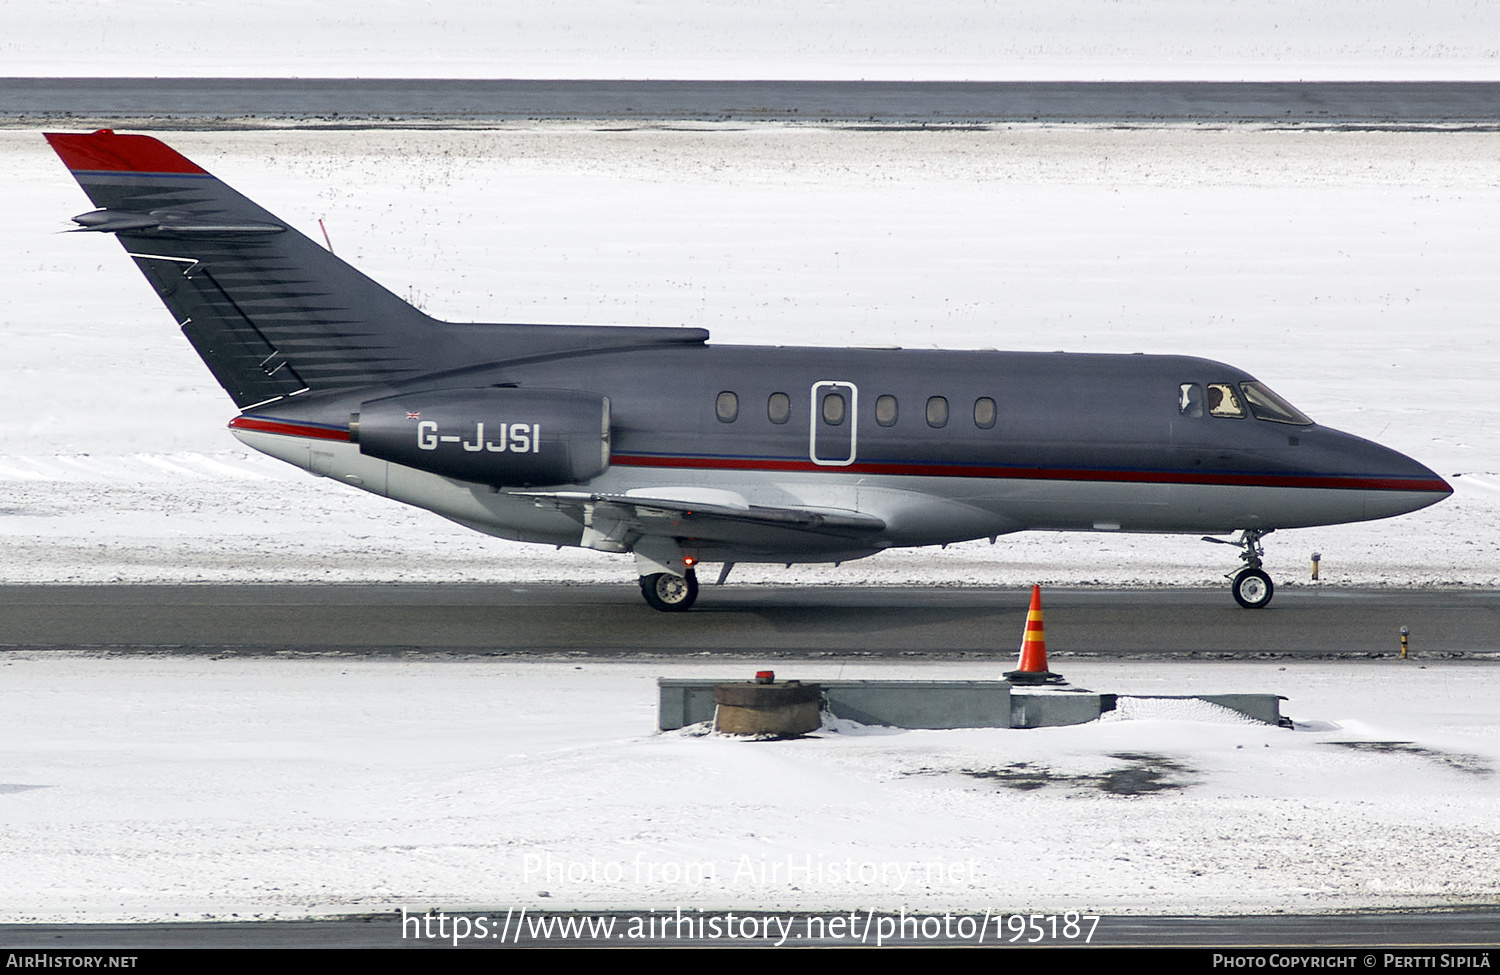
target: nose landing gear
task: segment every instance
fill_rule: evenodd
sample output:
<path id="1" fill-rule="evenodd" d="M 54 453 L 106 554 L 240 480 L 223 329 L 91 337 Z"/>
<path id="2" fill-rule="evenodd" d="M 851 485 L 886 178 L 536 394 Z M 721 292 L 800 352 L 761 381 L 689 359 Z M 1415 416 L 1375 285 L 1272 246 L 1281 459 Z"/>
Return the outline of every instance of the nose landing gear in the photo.
<path id="1" fill-rule="evenodd" d="M 1263 549 L 1259 539 L 1270 533 L 1272 529 L 1243 529 L 1239 540 L 1226 540 L 1204 536 L 1202 540 L 1215 543 L 1235 545 L 1241 548 L 1240 559 L 1246 564 L 1240 570 L 1226 575 L 1232 581 L 1232 593 L 1236 601 L 1243 607 L 1249 609 L 1260 609 L 1268 605 L 1274 594 L 1274 585 L 1271 578 L 1262 568 Z"/>

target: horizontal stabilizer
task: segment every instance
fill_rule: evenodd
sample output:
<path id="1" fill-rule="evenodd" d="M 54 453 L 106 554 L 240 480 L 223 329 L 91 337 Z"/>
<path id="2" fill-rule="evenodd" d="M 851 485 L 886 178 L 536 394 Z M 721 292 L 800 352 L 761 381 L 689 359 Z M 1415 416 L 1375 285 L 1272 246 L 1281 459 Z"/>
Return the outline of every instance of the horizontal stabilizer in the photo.
<path id="1" fill-rule="evenodd" d="M 72 232 L 94 232 L 117 233 L 129 231 L 157 236 L 218 236 L 248 234 L 280 233 L 288 229 L 281 224 L 259 221 L 200 220 L 184 214 L 161 210 L 144 213 L 104 209 L 100 209 L 73 217 L 73 221 L 81 225 Z"/>

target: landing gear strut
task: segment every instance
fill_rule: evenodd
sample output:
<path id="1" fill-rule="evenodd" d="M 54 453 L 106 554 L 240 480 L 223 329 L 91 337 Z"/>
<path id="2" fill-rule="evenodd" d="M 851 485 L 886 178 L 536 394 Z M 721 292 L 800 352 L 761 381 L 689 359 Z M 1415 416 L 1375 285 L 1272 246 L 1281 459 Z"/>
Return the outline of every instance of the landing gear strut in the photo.
<path id="1" fill-rule="evenodd" d="M 696 600 L 699 590 L 695 572 L 692 568 L 688 568 L 683 576 L 666 573 L 656 573 L 640 577 L 640 586 L 646 602 L 654 609 L 664 612 L 680 612 L 688 610 Z"/>
<path id="2" fill-rule="evenodd" d="M 1235 545 L 1241 548 L 1240 558 L 1246 564 L 1240 570 L 1226 575 L 1232 582 L 1232 592 L 1235 599 L 1242 607 L 1249 609 L 1260 609 L 1268 605 L 1274 594 L 1274 585 L 1271 578 L 1262 568 L 1263 549 L 1260 543 L 1262 537 L 1270 533 L 1272 529 L 1244 529 L 1239 540 L 1226 540 L 1203 536 L 1204 541 Z"/>

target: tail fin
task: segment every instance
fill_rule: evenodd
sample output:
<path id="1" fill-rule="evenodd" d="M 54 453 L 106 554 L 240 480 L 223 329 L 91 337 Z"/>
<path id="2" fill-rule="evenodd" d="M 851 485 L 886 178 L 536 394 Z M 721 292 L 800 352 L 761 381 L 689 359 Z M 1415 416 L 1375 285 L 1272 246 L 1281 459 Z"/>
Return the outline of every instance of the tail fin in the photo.
<path id="1" fill-rule="evenodd" d="M 74 218 L 79 230 L 115 233 L 223 387 L 241 408 L 306 390 L 328 392 L 395 381 L 431 370 L 450 331 L 325 250 L 158 140 L 100 130 L 90 134 L 46 134 L 46 138 L 98 209 Z"/>

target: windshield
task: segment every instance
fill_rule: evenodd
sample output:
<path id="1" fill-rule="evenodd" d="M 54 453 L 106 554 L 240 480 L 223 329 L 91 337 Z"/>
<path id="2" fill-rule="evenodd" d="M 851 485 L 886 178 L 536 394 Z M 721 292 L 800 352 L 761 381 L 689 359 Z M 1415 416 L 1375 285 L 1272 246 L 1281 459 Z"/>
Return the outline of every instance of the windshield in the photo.
<path id="1" fill-rule="evenodd" d="M 1275 393 L 1262 383 L 1253 381 L 1240 384 L 1245 399 L 1253 415 L 1258 419 L 1303 426 L 1312 425 L 1313 421 Z"/>

